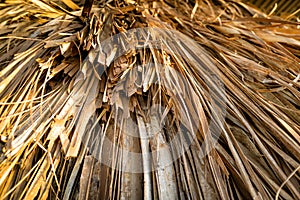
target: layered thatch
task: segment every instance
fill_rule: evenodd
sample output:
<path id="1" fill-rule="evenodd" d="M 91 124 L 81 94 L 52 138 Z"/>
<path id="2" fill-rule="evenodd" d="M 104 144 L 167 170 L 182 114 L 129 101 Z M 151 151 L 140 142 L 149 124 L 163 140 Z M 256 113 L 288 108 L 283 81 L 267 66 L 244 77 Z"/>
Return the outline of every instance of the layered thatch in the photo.
<path id="1" fill-rule="evenodd" d="M 292 17 L 296 18 L 295 19 L 300 16 L 300 1 L 298 0 L 247 0 L 249 1 L 244 1 L 254 5 L 270 15 L 275 14 L 284 18 L 289 19 Z"/>
<path id="2" fill-rule="evenodd" d="M 269 16 L 239 1 L 208 0 L 198 1 L 135 1 L 131 0 L 96 2 L 91 11 L 89 1 L 83 11 L 69 0 L 65 0 L 65 5 L 58 2 L 47 3 L 38 0 L 22 1 L 9 0 L 1 4 L 0 23 L 0 112 L 1 160 L 0 169 L 0 199 L 142 199 L 267 199 L 300 199 L 300 116 L 300 36 L 299 23 Z M 131 37 L 138 37 L 135 46 L 150 39 L 157 41 L 156 45 L 130 49 Z M 105 42 L 108 37 L 118 34 L 117 41 Z M 173 37 L 174 29 L 185 35 L 179 38 Z M 127 30 L 148 27 L 137 34 Z M 150 156 L 146 152 L 159 152 Z M 131 157 L 134 151 L 139 157 Z M 190 42 L 189 38 L 194 40 L 197 44 Z"/>

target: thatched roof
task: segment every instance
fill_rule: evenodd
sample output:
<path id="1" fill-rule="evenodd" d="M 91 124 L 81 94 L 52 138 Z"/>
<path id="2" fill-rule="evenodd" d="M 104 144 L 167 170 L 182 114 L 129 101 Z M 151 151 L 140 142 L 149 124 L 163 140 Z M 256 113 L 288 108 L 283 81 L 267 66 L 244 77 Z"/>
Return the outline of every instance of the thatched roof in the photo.
<path id="1" fill-rule="evenodd" d="M 284 18 L 270 16 L 240 1 L 209 0 L 197 1 L 137 1 L 131 0 L 94 2 L 86 1 L 84 7 L 69 0 L 48 2 L 37 0 L 8 0 L 0 4 L 0 145 L 0 199 L 204 199 L 300 199 L 300 116 L 300 37 L 299 23 L 294 15 Z"/>
<path id="2" fill-rule="evenodd" d="M 254 5 L 266 13 L 271 14 L 275 14 L 283 17 L 284 18 L 291 16 L 300 16 L 300 1 L 298 0 L 244 0 L 244 2 L 250 3 Z"/>

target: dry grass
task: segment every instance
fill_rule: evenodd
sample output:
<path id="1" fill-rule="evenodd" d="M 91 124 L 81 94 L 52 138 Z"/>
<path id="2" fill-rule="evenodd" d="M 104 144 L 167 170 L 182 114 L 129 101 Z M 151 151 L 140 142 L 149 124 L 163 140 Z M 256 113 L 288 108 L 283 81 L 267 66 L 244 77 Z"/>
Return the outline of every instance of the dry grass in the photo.
<path id="1" fill-rule="evenodd" d="M 90 13 L 87 6 L 83 13 L 71 0 L 51 3 L 37 0 L 9 0 L 0 4 L 0 103 L 0 131 L 2 151 L 0 155 L 0 199 L 88 199 L 153 199 L 162 198 L 176 199 L 300 199 L 300 152 L 300 81 L 300 23 L 271 17 L 238 1 L 209 0 L 197 1 L 115 1 L 94 5 Z M 117 41 L 121 46 L 106 46 L 103 59 L 98 48 L 105 39 L 130 29 L 143 27 L 161 28 L 179 31 L 197 42 L 198 46 L 189 45 L 188 40 L 174 40 L 170 31 L 145 33 L 140 39 L 159 38 L 158 48 L 150 46 L 127 52 L 105 68 L 105 63 L 120 52 L 128 50 L 129 42 L 126 34 Z M 153 151 L 164 147 L 168 150 L 158 157 L 148 158 L 142 153 L 142 160 L 133 160 L 115 146 L 139 153 Z M 165 160 L 175 157 L 194 135 L 196 139 L 172 165 L 151 172 L 152 167 L 162 165 Z M 204 138 L 208 140 L 207 148 L 211 147 L 215 132 L 221 134 L 214 148 L 203 159 L 199 155 Z M 125 133 L 136 133 L 141 136 L 151 134 L 156 127 L 160 127 L 164 119 L 163 127 L 155 137 L 148 141 L 133 137 Z M 144 173 L 132 173 L 125 171 L 141 165 L 144 170 L 151 170 Z M 173 147 L 166 143 L 179 134 Z M 222 118 L 224 113 L 215 111 L 226 107 L 225 124 Z M 161 81 L 162 85 L 150 85 L 153 79 Z M 152 105 L 159 105 L 153 114 L 148 108 Z M 107 160 L 113 168 L 106 167 L 101 160 Z M 154 66 L 137 67 L 150 61 Z M 226 97 L 217 89 L 224 86 Z M 104 137 L 113 141 L 108 146 Z M 131 120 L 139 126 L 129 126 Z M 99 70 L 105 71 L 99 78 Z M 123 170 L 114 170 L 121 166 Z"/>
<path id="2" fill-rule="evenodd" d="M 277 15 L 282 17 L 286 19 L 293 19 L 293 17 L 296 21 L 298 16 L 299 19 L 300 13 L 300 1 L 298 0 L 249 0 L 243 2 L 251 3 L 265 12 L 269 14 L 267 15 Z"/>

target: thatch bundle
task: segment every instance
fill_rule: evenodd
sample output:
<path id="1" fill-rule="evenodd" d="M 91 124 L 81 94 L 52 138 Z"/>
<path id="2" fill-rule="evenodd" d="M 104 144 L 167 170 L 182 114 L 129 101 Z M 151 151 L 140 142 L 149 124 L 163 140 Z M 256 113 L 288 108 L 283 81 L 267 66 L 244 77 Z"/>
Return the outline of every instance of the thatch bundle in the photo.
<path id="1" fill-rule="evenodd" d="M 208 0 L 191 1 L 155 0 L 116 0 L 95 2 L 87 1 L 82 6 L 69 0 L 47 2 L 38 0 L 7 0 L 1 5 L 0 16 L 0 137 L 0 199 L 204 199 L 300 199 L 300 33 L 298 19 L 292 15 L 284 19 L 268 15 L 240 1 Z"/>

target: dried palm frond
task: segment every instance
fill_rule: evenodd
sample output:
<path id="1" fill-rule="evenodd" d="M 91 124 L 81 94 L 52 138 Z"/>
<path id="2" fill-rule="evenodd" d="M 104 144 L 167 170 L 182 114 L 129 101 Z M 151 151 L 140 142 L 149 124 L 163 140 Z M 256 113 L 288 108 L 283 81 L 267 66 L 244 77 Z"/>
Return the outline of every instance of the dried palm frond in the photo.
<path id="1" fill-rule="evenodd" d="M 23 1 L 8 0 L 1 4 L 0 35 L 0 131 L 2 151 L 0 155 L 0 199 L 144 199 L 300 199 L 300 116 L 300 36 L 299 23 L 269 16 L 239 1 L 210 0 L 196 1 L 133 1 L 129 0 L 97 2 L 91 8 L 91 1 L 87 1 L 82 10 L 70 0 L 49 3 L 37 0 Z"/>

